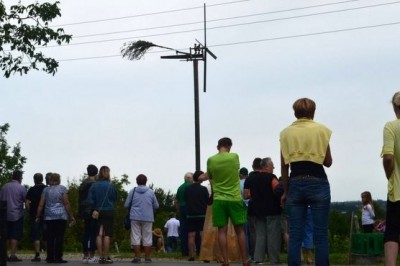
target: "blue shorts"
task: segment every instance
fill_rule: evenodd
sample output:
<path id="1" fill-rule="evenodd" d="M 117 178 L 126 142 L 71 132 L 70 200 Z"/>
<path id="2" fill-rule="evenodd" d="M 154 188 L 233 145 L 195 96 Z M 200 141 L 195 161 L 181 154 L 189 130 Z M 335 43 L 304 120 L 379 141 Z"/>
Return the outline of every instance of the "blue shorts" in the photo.
<path id="1" fill-rule="evenodd" d="M 37 221 L 31 219 L 30 224 L 30 237 L 31 241 L 35 241 L 43 239 L 41 238 L 43 234 L 43 225 L 42 221 L 38 222 L 35 222 Z"/>
<path id="2" fill-rule="evenodd" d="M 23 218 L 20 219 L 16 221 L 8 221 L 7 224 L 7 239 L 11 239 L 20 241 L 21 239 L 22 241 L 23 233 Z"/>

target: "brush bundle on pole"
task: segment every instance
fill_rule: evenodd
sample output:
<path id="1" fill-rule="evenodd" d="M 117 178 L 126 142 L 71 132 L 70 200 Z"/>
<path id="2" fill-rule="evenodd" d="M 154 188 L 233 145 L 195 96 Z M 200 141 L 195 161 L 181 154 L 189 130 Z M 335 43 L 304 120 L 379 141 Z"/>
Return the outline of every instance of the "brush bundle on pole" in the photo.
<path id="1" fill-rule="evenodd" d="M 121 48 L 121 53 L 124 58 L 128 58 L 130 60 L 140 60 L 150 48 L 155 47 L 157 47 L 175 51 L 178 53 L 178 51 L 174 49 L 154 44 L 150 42 L 141 40 L 140 40 L 133 42 L 125 43 L 122 49 Z"/>

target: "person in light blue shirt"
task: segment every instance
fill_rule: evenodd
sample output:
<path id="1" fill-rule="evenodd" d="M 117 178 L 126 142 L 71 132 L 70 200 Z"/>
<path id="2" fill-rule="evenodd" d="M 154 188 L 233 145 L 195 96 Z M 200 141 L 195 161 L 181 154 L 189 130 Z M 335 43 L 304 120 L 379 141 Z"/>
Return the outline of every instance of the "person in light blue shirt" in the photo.
<path id="1" fill-rule="evenodd" d="M 141 256 L 141 242 L 143 246 L 145 254 L 145 262 L 151 262 L 151 248 L 153 243 L 152 234 L 152 227 L 154 220 L 154 210 L 159 208 L 159 204 L 153 190 L 146 186 L 147 178 L 144 174 L 139 174 L 136 179 L 137 187 L 133 188 L 129 193 L 124 205 L 125 208 L 129 209 L 131 224 L 131 244 L 134 250 L 135 256 L 131 263 L 140 263 L 141 261 L 140 254 Z"/>

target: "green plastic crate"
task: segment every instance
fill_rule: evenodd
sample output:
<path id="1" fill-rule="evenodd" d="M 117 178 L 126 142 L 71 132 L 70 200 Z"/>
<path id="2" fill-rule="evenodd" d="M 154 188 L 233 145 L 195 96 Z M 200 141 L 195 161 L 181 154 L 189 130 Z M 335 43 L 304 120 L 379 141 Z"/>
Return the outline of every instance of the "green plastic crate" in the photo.
<path id="1" fill-rule="evenodd" d="M 383 238 L 383 234 L 381 233 L 360 233 L 356 234 L 353 234 L 352 239 L 351 247 L 351 251 L 353 254 L 374 255 L 383 255 L 384 253 Z"/>

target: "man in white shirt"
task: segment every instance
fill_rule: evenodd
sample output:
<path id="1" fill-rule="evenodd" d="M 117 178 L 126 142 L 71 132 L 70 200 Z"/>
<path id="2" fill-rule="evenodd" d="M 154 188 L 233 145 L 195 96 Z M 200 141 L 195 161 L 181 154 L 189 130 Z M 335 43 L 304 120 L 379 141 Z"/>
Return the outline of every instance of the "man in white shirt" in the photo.
<path id="1" fill-rule="evenodd" d="M 179 220 L 176 219 L 176 215 L 173 211 L 170 215 L 170 218 L 166 223 L 164 227 L 165 232 L 167 233 L 166 249 L 167 253 L 176 252 L 177 248 L 177 241 L 179 237 L 179 230 L 180 224 Z"/>

